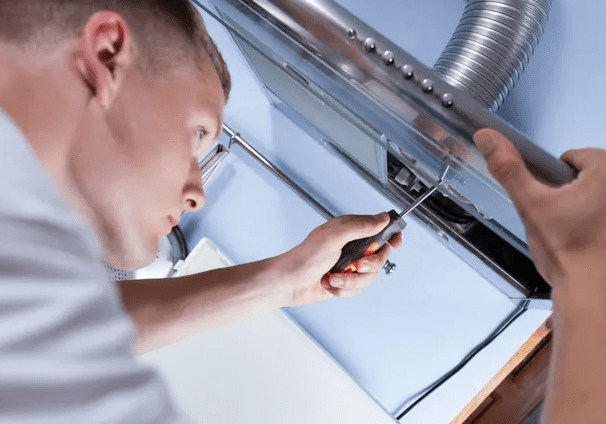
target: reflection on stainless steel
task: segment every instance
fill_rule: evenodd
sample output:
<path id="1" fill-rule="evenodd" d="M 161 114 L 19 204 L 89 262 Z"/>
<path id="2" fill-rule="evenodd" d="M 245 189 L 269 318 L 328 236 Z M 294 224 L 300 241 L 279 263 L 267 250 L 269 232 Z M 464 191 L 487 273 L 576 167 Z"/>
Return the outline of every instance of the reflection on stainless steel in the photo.
<path id="1" fill-rule="evenodd" d="M 494 111 L 499 108 L 519 78 L 535 49 L 543 33 L 552 4 L 551 0 L 468 0 L 464 13 L 449 43 L 433 67 L 451 85 L 468 90 L 481 102 Z"/>
<path id="2" fill-rule="evenodd" d="M 349 161 L 356 170 L 380 190 L 404 205 L 414 201 L 415 195 L 393 180 L 403 167 L 422 185 L 421 190 L 436 184 L 441 170 L 448 164 L 451 170 L 437 193 L 430 198 L 433 203 L 424 206 L 436 212 L 426 222 L 456 252 L 511 297 L 516 299 L 534 296 L 548 289 L 538 274 L 527 271 L 531 266 L 523 226 L 508 196 L 490 175 L 481 156 L 472 141 L 472 135 L 481 128 L 491 127 L 501 132 L 518 147 L 530 171 L 540 180 L 555 187 L 574 179 L 573 170 L 532 143 L 514 128 L 491 112 L 466 86 L 452 84 L 452 80 L 423 64 L 331 0 L 210 0 L 224 24 L 230 29 L 250 64 L 265 85 L 276 106 L 318 139 Z M 530 47 L 522 49 L 524 55 L 533 51 L 545 20 L 539 17 L 541 28 L 529 23 Z M 470 20 L 483 2 L 470 0 L 466 17 L 461 21 L 460 30 Z M 503 6 L 487 5 L 478 19 L 497 15 L 489 10 L 493 6 L 508 20 Z M 443 57 L 452 59 L 452 52 L 461 40 L 459 30 Z M 528 60 L 523 58 L 512 67 L 518 74 Z M 484 245 L 482 237 L 498 247 Z M 508 91 L 513 85 L 507 80 L 505 85 Z M 506 0 L 498 0 L 492 3 L 501 5 Z M 442 224 L 432 221 L 438 215 Z"/>

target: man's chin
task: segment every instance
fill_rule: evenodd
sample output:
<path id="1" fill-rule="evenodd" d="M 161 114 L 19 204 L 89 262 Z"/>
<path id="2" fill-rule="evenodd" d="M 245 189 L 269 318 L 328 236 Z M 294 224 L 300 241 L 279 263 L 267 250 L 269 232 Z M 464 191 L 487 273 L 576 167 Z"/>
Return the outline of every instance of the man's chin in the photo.
<path id="1" fill-rule="evenodd" d="M 103 260 L 106 265 L 117 270 L 126 271 L 134 271 L 142 268 L 152 263 L 155 257 L 147 259 L 133 258 L 119 257 L 109 256 L 105 256 Z"/>
<path id="2" fill-rule="evenodd" d="M 157 253 L 157 247 L 152 251 L 150 248 L 148 252 L 144 252 L 139 249 L 135 252 L 132 251 L 118 252 L 114 249 L 103 249 L 103 260 L 105 264 L 115 269 L 125 271 L 134 271 L 147 266 L 155 260 Z"/>

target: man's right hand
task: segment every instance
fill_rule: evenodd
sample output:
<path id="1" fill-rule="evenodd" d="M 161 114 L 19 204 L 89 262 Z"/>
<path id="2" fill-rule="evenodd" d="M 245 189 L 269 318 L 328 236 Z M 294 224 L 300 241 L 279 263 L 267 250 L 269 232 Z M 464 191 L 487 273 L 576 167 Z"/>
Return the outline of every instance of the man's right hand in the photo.
<path id="1" fill-rule="evenodd" d="M 484 129 L 474 134 L 474 141 L 485 158 L 490 172 L 509 194 L 524 224 L 530 252 L 538 271 L 552 286 L 557 287 L 560 281 L 570 281 L 571 276 L 579 285 L 591 274 L 606 278 L 606 151 L 598 149 L 588 149 L 568 151 L 561 158 L 579 172 L 577 178 L 570 183 L 558 188 L 550 187 L 536 180 L 526 167 L 521 156 L 515 147 L 502 135 L 494 130 Z"/>
<path id="2" fill-rule="evenodd" d="M 296 306 L 328 299 L 334 296 L 349 297 L 358 295 L 367 285 L 376 280 L 380 271 L 389 257 L 392 247 L 399 248 L 402 242 L 401 233 L 394 235 L 391 240 L 375 253 L 360 260 L 358 272 L 350 274 L 342 273 L 327 275 L 328 271 L 333 267 L 341 255 L 343 246 L 350 241 L 375 235 L 385 228 L 389 222 L 389 215 L 384 212 L 375 216 L 361 215 L 345 215 L 334 218 L 313 230 L 303 242 L 286 253 L 271 259 L 274 269 L 281 272 L 280 287 L 287 287 L 289 302 L 285 306 Z"/>

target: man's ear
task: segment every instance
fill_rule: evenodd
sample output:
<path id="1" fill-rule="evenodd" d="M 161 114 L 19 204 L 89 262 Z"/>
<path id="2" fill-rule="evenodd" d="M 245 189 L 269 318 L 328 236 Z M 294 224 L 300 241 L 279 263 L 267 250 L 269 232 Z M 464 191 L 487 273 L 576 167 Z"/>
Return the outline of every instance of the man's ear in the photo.
<path id="1" fill-rule="evenodd" d="M 89 88 L 102 108 L 108 107 L 113 101 L 124 83 L 126 72 L 133 61 L 132 41 L 129 29 L 124 20 L 120 15 L 114 12 L 106 11 L 94 14 L 88 21 L 84 28 L 80 37 L 78 51 L 74 58 L 76 67 L 83 81 Z"/>

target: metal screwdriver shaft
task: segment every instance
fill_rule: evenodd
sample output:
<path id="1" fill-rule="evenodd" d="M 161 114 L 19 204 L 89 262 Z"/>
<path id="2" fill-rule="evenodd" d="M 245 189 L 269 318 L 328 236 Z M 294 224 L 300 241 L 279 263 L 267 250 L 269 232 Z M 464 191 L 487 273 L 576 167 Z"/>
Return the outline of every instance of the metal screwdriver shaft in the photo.
<path id="1" fill-rule="evenodd" d="M 386 227 L 380 232 L 373 236 L 351 241 L 343 247 L 341 256 L 329 273 L 352 273 L 357 272 L 359 258 L 373 254 L 381 248 L 394 236 L 406 228 L 406 222 L 402 219 L 411 212 L 436 191 L 441 185 L 449 169 L 447 165 L 440 176 L 437 184 L 429 189 L 407 208 L 403 212 L 399 214 L 394 210 L 388 212 L 390 220 Z"/>
<path id="2" fill-rule="evenodd" d="M 446 167 L 440 176 L 438 181 L 436 185 L 432 187 L 422 195 L 412 204 L 402 212 L 398 214 L 400 218 L 404 218 L 406 216 L 411 212 L 425 200 L 435 192 L 441 185 L 449 169 L 449 166 Z"/>

